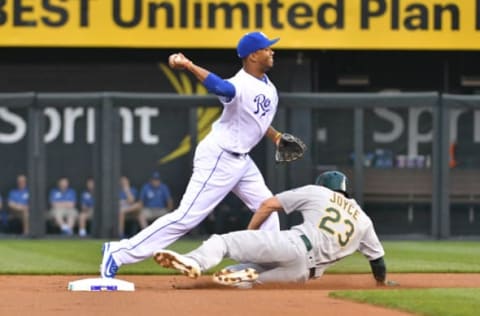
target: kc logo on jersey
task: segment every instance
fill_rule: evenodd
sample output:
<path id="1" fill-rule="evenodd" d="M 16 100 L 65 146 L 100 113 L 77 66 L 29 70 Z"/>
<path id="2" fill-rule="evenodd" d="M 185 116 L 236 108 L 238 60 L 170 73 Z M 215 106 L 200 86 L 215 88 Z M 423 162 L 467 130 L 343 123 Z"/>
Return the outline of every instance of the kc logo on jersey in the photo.
<path id="1" fill-rule="evenodd" d="M 254 114 L 258 114 L 261 112 L 262 112 L 260 116 L 264 116 L 269 110 L 270 112 L 270 106 L 271 100 L 267 98 L 264 94 L 260 94 L 256 96 L 255 95 L 254 102 L 255 102 L 257 107 L 256 110 L 255 112 L 254 110 Z"/>

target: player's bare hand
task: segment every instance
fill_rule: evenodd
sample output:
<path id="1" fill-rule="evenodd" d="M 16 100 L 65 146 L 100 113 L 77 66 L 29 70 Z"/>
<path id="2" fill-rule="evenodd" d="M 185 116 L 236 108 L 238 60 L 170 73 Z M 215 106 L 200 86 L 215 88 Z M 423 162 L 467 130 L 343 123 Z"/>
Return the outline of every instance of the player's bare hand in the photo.
<path id="1" fill-rule="evenodd" d="M 173 69 L 185 69 L 189 67 L 192 63 L 190 60 L 181 53 L 170 54 L 168 61 L 169 62 L 169 66 Z"/>
<path id="2" fill-rule="evenodd" d="M 377 286 L 384 287 L 395 287 L 401 285 L 397 282 L 392 280 L 386 280 L 382 282 L 377 282 Z"/>

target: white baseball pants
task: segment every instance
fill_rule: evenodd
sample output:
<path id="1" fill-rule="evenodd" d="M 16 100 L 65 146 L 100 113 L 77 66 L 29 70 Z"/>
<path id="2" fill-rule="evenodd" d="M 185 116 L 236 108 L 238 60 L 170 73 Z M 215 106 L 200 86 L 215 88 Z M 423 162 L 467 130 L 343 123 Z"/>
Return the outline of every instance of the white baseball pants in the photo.
<path id="1" fill-rule="evenodd" d="M 240 231 L 219 235 L 213 235 L 199 247 L 186 255 L 196 260 L 200 265 L 203 271 L 218 265 L 225 256 L 240 262 L 248 262 L 247 266 L 254 266 L 249 263 L 257 264 L 260 268 L 255 267 L 259 273 L 259 282 L 305 282 L 309 277 L 309 272 L 310 264 L 308 258 L 308 251 L 301 239 L 299 231 L 271 231 L 250 230 L 246 231 Z"/>

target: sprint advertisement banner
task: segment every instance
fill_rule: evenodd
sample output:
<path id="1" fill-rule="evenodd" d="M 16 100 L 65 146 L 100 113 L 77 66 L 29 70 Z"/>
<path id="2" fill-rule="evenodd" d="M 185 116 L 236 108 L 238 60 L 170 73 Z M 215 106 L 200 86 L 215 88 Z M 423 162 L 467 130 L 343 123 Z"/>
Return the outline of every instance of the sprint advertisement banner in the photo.
<path id="1" fill-rule="evenodd" d="M 438 50 L 480 50 L 480 0 L 308 0 L 83 0 L 0 0 L 0 46 L 39 47 L 138 47 L 165 48 L 233 48 L 243 33 L 254 30 L 261 30 L 271 37 L 282 37 L 276 48 L 293 49 L 415 49 Z"/>

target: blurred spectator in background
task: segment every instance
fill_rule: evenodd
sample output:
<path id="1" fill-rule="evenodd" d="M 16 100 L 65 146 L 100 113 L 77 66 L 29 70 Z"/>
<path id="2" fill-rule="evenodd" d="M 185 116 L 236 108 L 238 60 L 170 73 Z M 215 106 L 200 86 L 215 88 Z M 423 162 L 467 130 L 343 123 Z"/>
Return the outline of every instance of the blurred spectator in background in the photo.
<path id="1" fill-rule="evenodd" d="M 29 231 L 29 192 L 27 186 L 27 179 L 25 175 L 22 174 L 17 176 L 17 188 L 13 189 L 9 192 L 8 201 L 8 207 L 12 214 L 16 217 L 20 217 L 22 224 L 22 231 L 24 235 L 28 235 Z"/>
<path id="2" fill-rule="evenodd" d="M 130 185 L 130 180 L 125 176 L 120 177 L 120 182 L 119 219 L 118 227 L 119 237 L 122 238 L 126 237 L 125 232 L 125 224 L 126 216 L 134 216 L 141 226 L 140 220 L 140 216 L 141 204 L 137 200 L 137 190 Z"/>
<path id="3" fill-rule="evenodd" d="M 166 184 L 162 183 L 159 172 L 154 172 L 151 177 L 150 181 L 143 186 L 140 195 L 140 200 L 142 207 L 139 220 L 141 228 L 143 229 L 148 226 L 148 223 L 167 213 L 173 209 L 173 200 L 171 196 L 169 188 Z"/>
<path id="4" fill-rule="evenodd" d="M 50 192 L 49 199 L 51 206 L 49 213 L 50 217 L 54 219 L 56 224 L 60 229 L 63 234 L 68 235 L 72 235 L 74 226 L 78 215 L 78 211 L 75 207 L 76 201 L 76 193 L 74 189 L 69 188 L 69 179 L 63 177 L 58 180 L 58 187 L 51 190 Z"/>
<path id="5" fill-rule="evenodd" d="M 93 214 L 94 200 L 93 193 L 94 195 L 94 182 L 93 178 L 88 178 L 86 182 L 86 190 L 82 193 L 81 198 L 81 209 L 78 217 L 79 227 L 79 236 L 84 238 L 87 234 L 87 222 L 92 219 Z"/>

